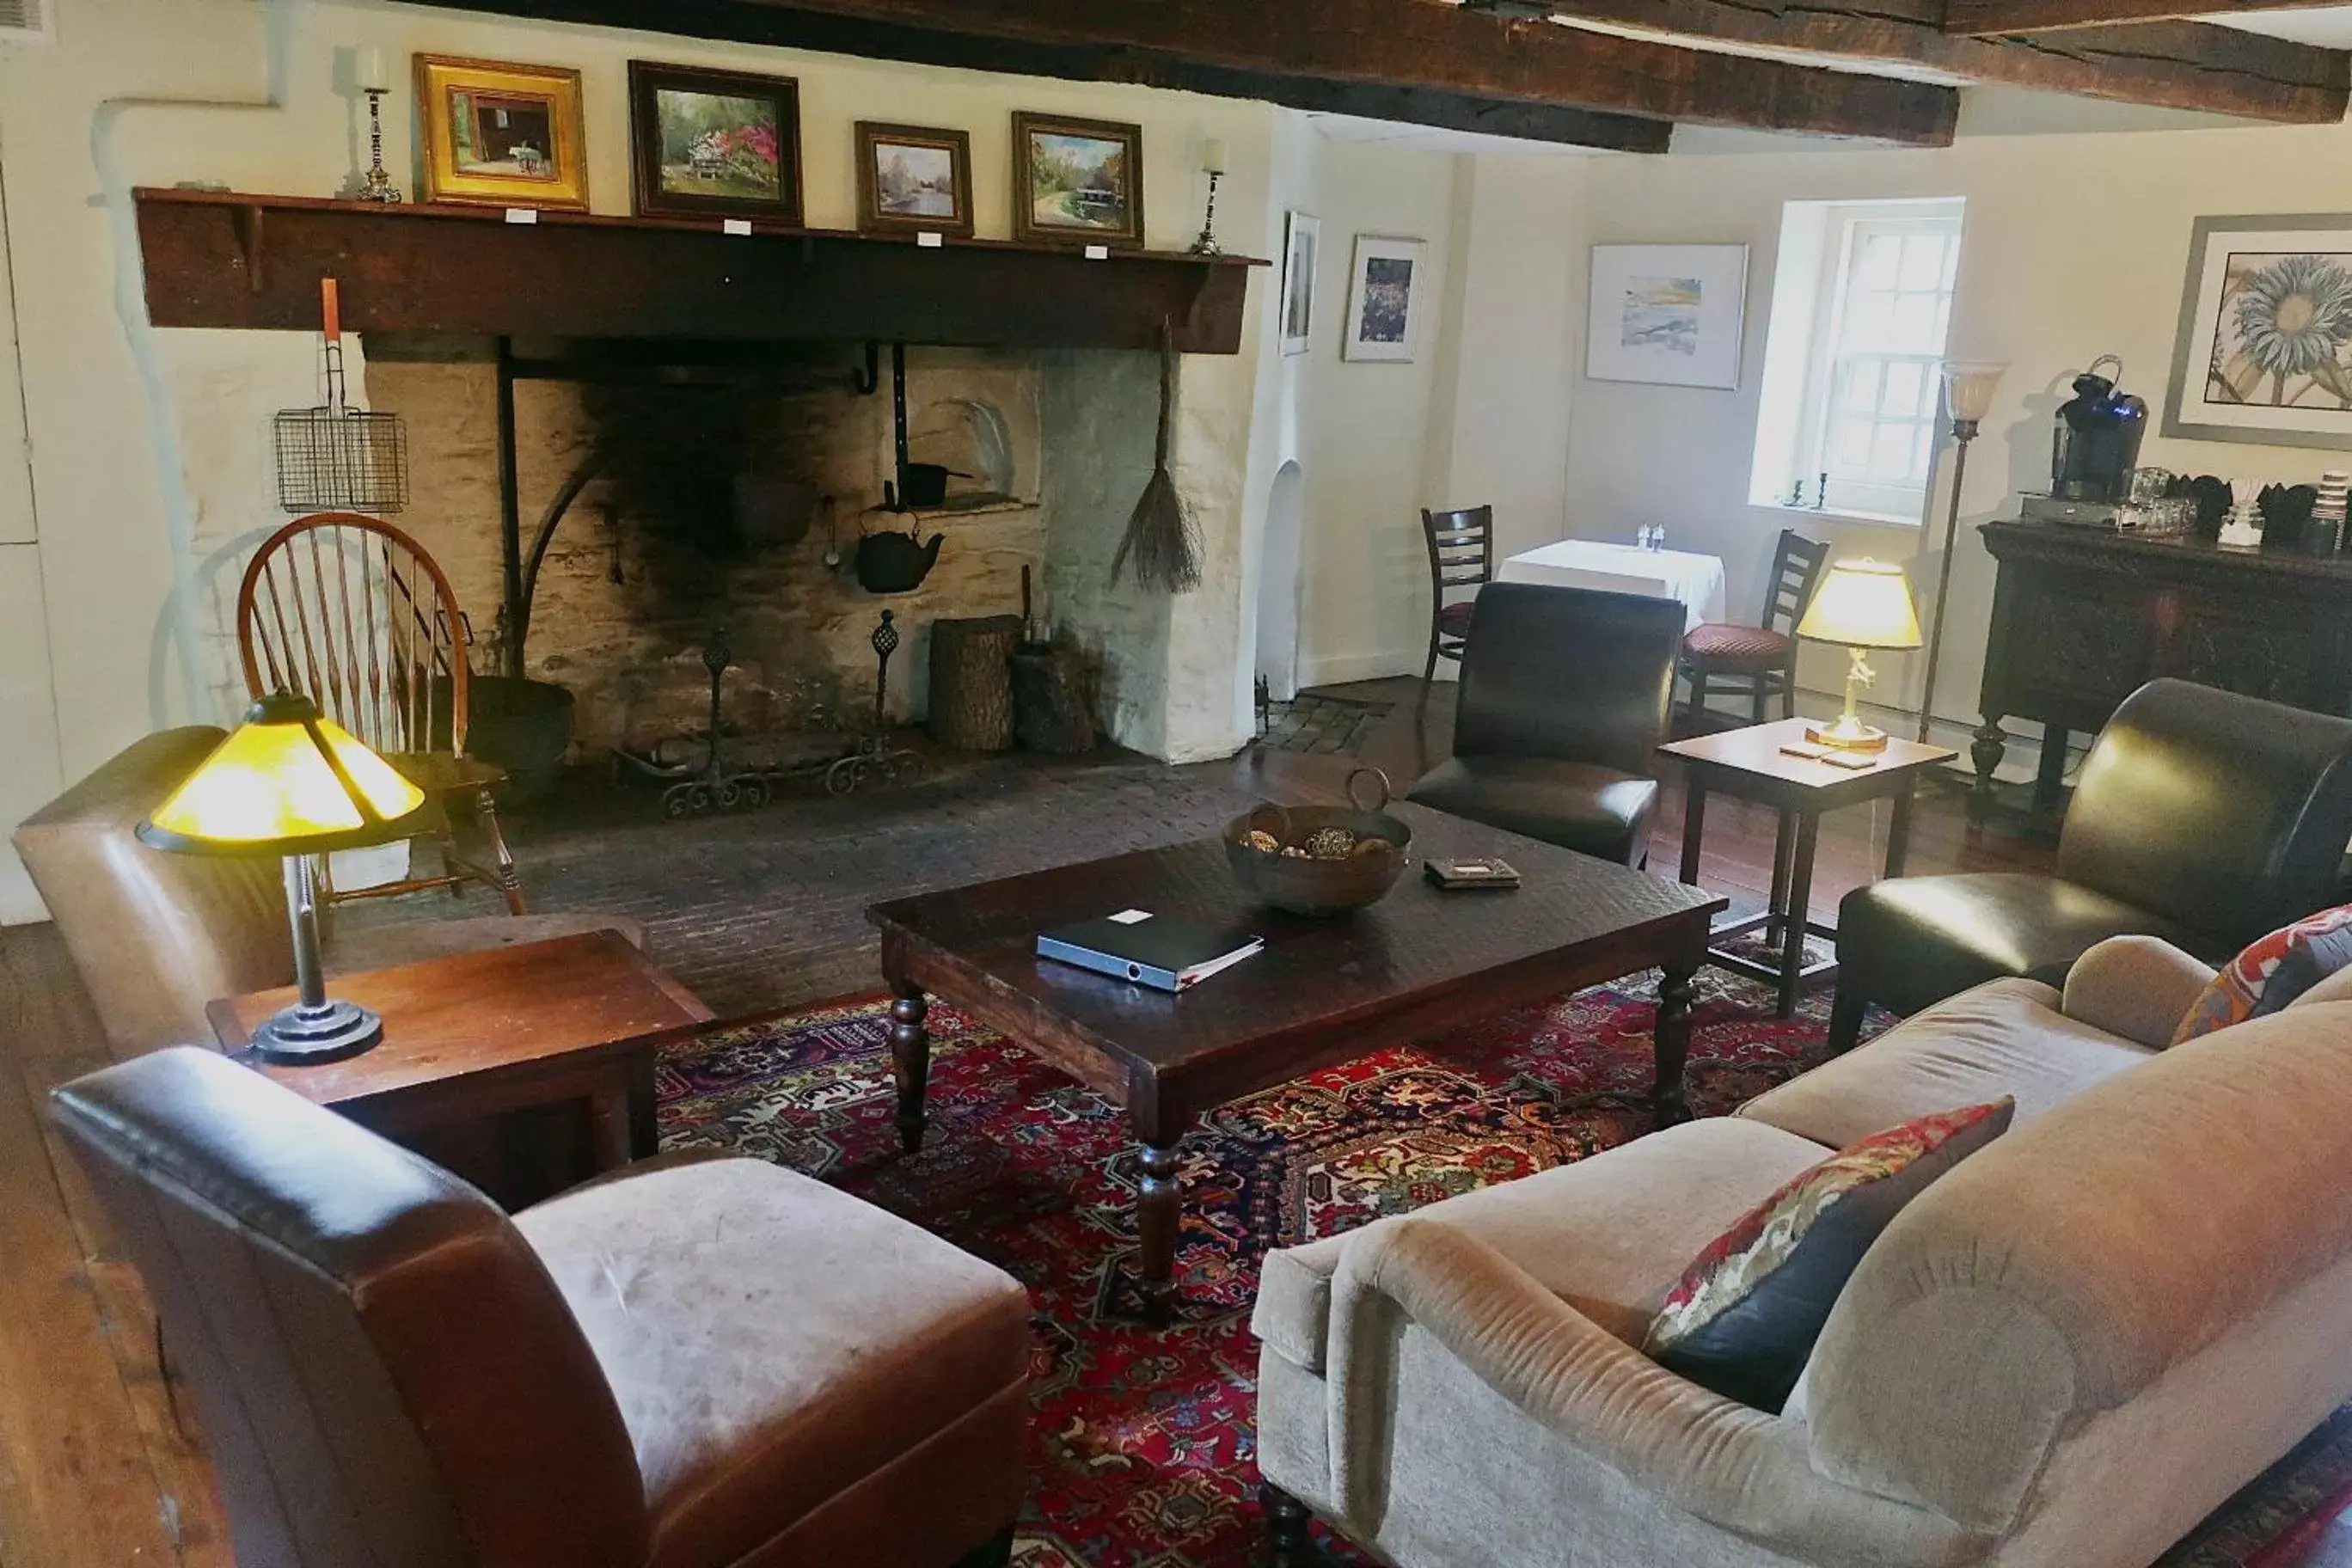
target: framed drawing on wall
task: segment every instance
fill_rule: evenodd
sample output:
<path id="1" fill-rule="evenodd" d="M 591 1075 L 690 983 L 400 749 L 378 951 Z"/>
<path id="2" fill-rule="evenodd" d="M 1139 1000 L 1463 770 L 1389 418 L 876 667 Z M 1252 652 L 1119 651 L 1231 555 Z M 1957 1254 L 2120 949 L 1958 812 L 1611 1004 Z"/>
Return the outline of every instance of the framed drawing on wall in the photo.
<path id="1" fill-rule="evenodd" d="M 1735 390 L 1738 383 L 1748 250 L 1745 245 L 1597 245 L 1592 247 L 1587 343 L 1589 379 Z"/>
<path id="2" fill-rule="evenodd" d="M 2352 215 L 2200 217 L 2194 225 L 2163 426 L 2167 437 L 2352 449 Z"/>
<path id="3" fill-rule="evenodd" d="M 1317 268 L 1319 258 L 1319 219 L 1305 213 L 1292 212 L 1287 217 L 1281 307 L 1281 353 L 1287 357 L 1306 353 L 1311 345 Z"/>
<path id="4" fill-rule="evenodd" d="M 1343 357 L 1353 362 L 1411 363 L 1414 358 L 1419 306 L 1424 285 L 1426 242 L 1417 239 L 1360 234 L 1357 236 Z"/>

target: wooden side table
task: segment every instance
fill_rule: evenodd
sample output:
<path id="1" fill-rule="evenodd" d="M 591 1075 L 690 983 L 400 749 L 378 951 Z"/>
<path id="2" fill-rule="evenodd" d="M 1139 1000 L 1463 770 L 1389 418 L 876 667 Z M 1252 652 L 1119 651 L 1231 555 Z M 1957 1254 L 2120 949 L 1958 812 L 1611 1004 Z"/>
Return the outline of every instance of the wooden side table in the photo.
<path id="1" fill-rule="evenodd" d="M 1719 927 L 1712 934 L 1717 943 L 1760 928 L 1780 941 L 1779 963 L 1761 963 L 1715 946 L 1708 951 L 1710 963 L 1777 986 L 1777 1016 L 1790 1017 L 1803 984 L 1835 975 L 1835 959 L 1805 965 L 1806 934 L 1835 938 L 1835 928 L 1811 921 L 1809 909 L 1820 818 L 1827 811 L 1882 799 L 1893 800 L 1884 874 L 1891 879 L 1902 874 L 1918 778 L 1923 770 L 1958 759 L 1958 751 L 1893 738 L 1867 769 L 1851 770 L 1784 753 L 1781 745 L 1803 742 L 1808 720 L 1793 719 L 1671 742 L 1659 749 L 1685 765 L 1686 788 L 1680 881 L 1696 886 L 1706 796 L 1712 792 L 1775 807 L 1779 813 L 1771 894 L 1766 912 Z"/>
<path id="2" fill-rule="evenodd" d="M 385 1020 L 383 1042 L 359 1056 L 319 1065 L 266 1064 L 246 1052 L 237 1059 L 318 1104 L 329 1106 L 397 1142 L 410 1142 L 538 1108 L 583 1101 L 588 1110 L 590 1164 L 599 1173 L 656 1152 L 653 1058 L 662 1044 L 694 1034 L 714 1018 L 710 1010 L 616 932 L 604 931 L 440 957 L 403 966 L 332 977 L 328 992 L 373 1009 Z M 231 1053 L 243 1053 L 254 1026 L 295 998 L 291 987 L 214 1000 L 206 1010 L 216 1037 Z"/>

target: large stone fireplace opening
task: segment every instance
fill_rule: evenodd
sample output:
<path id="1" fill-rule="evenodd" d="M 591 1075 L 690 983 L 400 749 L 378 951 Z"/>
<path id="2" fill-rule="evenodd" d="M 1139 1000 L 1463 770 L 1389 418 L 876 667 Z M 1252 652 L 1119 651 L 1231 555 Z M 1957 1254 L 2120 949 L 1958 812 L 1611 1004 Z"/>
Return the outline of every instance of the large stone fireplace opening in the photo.
<path id="1" fill-rule="evenodd" d="M 950 469 L 942 501 L 902 511 L 890 350 L 800 343 L 665 354 L 659 347 L 516 342 L 514 362 L 528 368 L 562 362 L 578 374 L 514 383 L 514 429 L 523 565 L 545 519 L 561 510 L 529 585 L 527 627 L 504 616 L 496 343 L 378 333 L 366 342 L 370 404 L 407 419 L 413 503 L 399 520 L 446 569 L 474 625 L 477 670 L 500 670 L 520 631 L 521 672 L 573 693 L 577 758 L 619 751 L 676 757 L 708 724 L 707 642 L 723 626 L 734 658 L 722 689 L 726 726 L 744 762 L 772 767 L 822 752 L 871 717 L 877 669 L 871 635 L 887 607 L 902 637 L 889 668 L 887 718 L 903 723 L 927 713 L 929 633 L 940 619 L 1021 614 L 1027 573 L 1033 630 L 1078 644 L 1101 673 L 1098 721 L 1111 728 L 1125 666 L 1153 664 L 1165 622 L 1118 615 L 1103 570 L 1148 472 L 1155 409 L 1150 354 L 909 348 L 905 356 L 907 460 Z M 912 593 L 868 593 L 856 573 L 860 537 L 892 529 L 939 547 L 930 570 Z"/>

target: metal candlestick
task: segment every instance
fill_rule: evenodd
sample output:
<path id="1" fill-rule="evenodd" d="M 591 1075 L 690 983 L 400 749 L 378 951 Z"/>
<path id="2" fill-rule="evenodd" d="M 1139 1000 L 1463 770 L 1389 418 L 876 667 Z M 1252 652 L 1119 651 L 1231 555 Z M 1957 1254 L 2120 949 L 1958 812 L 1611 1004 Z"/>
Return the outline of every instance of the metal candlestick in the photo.
<path id="1" fill-rule="evenodd" d="M 1203 256 L 1216 256 L 1223 254 L 1213 234 L 1214 211 L 1219 185 L 1222 176 L 1221 172 L 1212 171 L 1209 175 L 1210 182 L 1202 230 L 1191 247 L 1191 254 Z"/>
<path id="2" fill-rule="evenodd" d="M 404 195 L 394 185 L 383 161 L 383 135 L 380 110 L 383 89 L 370 88 L 365 89 L 369 109 L 371 164 L 365 175 L 365 186 L 357 199 L 390 205 L 402 203 Z"/>

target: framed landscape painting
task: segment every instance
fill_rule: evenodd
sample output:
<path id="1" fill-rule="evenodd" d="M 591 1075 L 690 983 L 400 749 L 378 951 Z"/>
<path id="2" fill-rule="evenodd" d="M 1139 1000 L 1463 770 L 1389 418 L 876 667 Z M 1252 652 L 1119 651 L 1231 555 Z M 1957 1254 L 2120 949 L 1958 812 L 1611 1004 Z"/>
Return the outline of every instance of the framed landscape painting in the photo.
<path id="1" fill-rule="evenodd" d="M 1308 353 L 1313 325 L 1317 267 L 1319 259 L 1320 219 L 1304 213 L 1288 214 L 1281 303 L 1281 353 L 1287 357 Z"/>
<path id="2" fill-rule="evenodd" d="M 426 201 L 581 210 L 588 206 L 580 73 L 576 69 L 422 54 L 414 58 Z"/>
<path id="3" fill-rule="evenodd" d="M 1588 379 L 1733 390 L 1738 385 L 1748 252 L 1746 245 L 1597 245 L 1592 247 L 1587 339 Z"/>
<path id="4" fill-rule="evenodd" d="M 2194 226 L 2163 429 L 2168 437 L 2352 449 L 2352 215 L 2200 217 Z"/>
<path id="5" fill-rule="evenodd" d="M 969 237 L 973 231 L 969 137 L 965 132 L 861 121 L 855 126 L 861 228 L 870 231 L 927 231 Z"/>
<path id="6" fill-rule="evenodd" d="M 793 79 L 632 60 L 629 65 L 635 208 L 640 215 L 762 218 L 796 226 L 803 221 L 797 88 Z"/>
<path id="7" fill-rule="evenodd" d="M 1347 360 L 1377 363 L 1412 363 L 1417 347 L 1416 329 L 1426 267 L 1426 243 L 1419 239 L 1359 234 L 1357 237 L 1343 357 Z"/>
<path id="8" fill-rule="evenodd" d="M 1138 247 L 1143 246 L 1144 224 L 1140 127 L 1136 125 L 1016 112 L 1013 116 L 1014 238 L 1028 242 L 1071 242 Z"/>

